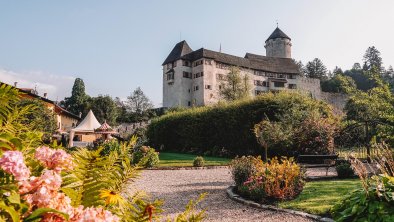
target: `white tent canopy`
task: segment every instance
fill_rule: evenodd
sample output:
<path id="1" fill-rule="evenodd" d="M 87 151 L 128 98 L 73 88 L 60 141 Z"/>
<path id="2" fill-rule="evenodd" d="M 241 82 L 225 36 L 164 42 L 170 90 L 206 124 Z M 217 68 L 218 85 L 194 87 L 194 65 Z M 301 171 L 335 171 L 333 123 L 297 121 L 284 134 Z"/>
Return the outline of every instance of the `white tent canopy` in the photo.
<path id="1" fill-rule="evenodd" d="M 73 139 L 75 134 L 82 133 L 94 133 L 95 131 L 95 129 L 99 128 L 101 125 L 96 118 L 91 110 L 90 110 L 86 116 L 80 124 L 75 128 L 71 130 L 70 134 L 69 147 L 72 147 L 73 145 Z"/>

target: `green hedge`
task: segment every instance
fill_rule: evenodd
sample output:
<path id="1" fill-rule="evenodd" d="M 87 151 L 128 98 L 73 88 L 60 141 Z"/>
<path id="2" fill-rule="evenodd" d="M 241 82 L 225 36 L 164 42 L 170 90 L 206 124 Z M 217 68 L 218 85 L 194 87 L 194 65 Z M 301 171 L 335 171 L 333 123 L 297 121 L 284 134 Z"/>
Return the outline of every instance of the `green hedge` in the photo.
<path id="1" fill-rule="evenodd" d="M 273 120 L 290 109 L 296 109 L 302 112 L 308 112 L 317 111 L 327 116 L 332 115 L 331 107 L 325 103 L 310 98 L 299 93 L 291 92 L 280 92 L 278 93 L 269 93 L 263 94 L 253 99 L 226 104 L 221 104 L 211 107 L 202 107 L 194 108 L 179 112 L 172 112 L 158 118 L 154 119 L 148 128 L 147 133 L 149 144 L 157 148 L 161 147 L 166 151 L 188 152 L 192 153 L 209 155 L 224 156 L 229 156 L 253 154 L 258 154 L 262 152 L 262 149 L 256 140 L 253 130 L 254 125 L 266 118 Z"/>

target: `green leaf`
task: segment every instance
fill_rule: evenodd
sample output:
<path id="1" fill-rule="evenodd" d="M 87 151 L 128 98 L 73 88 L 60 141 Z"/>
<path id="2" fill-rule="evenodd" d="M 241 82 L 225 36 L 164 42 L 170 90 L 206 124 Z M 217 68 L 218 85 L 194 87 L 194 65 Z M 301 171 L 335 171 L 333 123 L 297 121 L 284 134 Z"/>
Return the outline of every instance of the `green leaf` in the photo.
<path id="1" fill-rule="evenodd" d="M 9 206 L 7 206 L 4 202 L 0 202 L 0 209 L 2 209 L 9 214 L 12 220 L 12 221 L 17 222 L 21 221 L 20 220 L 20 217 L 18 212 L 13 208 Z"/>
<path id="2" fill-rule="evenodd" d="M 40 218 L 46 213 L 53 213 L 58 214 L 62 216 L 67 220 L 69 219 L 69 215 L 65 213 L 61 212 L 51 208 L 38 208 L 30 214 L 30 216 L 24 219 L 24 222 L 30 222 Z"/>
<path id="3" fill-rule="evenodd" d="M 9 197 L 7 197 L 7 198 L 10 203 L 16 204 L 20 204 L 20 195 L 18 193 L 14 192 L 13 191 Z"/>

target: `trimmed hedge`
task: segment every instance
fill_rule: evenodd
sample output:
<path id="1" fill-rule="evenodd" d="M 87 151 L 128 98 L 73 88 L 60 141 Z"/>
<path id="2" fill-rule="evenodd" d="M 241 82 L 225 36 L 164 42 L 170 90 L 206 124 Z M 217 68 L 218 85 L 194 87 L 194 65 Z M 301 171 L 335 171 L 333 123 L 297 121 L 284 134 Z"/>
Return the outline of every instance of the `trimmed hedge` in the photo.
<path id="1" fill-rule="evenodd" d="M 252 155 L 261 153 L 263 148 L 258 144 L 253 131 L 254 125 L 267 118 L 274 121 L 288 110 L 295 109 L 301 112 L 318 112 L 327 117 L 332 116 L 332 108 L 324 102 L 315 100 L 300 93 L 284 91 L 276 93 L 265 93 L 253 99 L 246 100 L 225 104 L 221 104 L 211 107 L 203 107 L 193 108 L 179 112 L 173 112 L 152 120 L 147 130 L 147 136 L 150 145 L 166 151 L 186 152 L 209 155 L 219 156 Z"/>

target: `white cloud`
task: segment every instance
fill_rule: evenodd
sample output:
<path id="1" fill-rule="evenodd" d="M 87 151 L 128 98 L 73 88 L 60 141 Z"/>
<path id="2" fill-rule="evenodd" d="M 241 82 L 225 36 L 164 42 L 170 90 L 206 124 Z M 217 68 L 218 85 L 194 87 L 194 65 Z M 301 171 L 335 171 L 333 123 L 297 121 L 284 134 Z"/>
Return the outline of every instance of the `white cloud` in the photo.
<path id="1" fill-rule="evenodd" d="M 48 93 L 48 98 L 55 101 L 57 100 L 59 101 L 64 99 L 64 97 L 70 96 L 75 77 L 58 75 L 46 73 L 39 71 L 17 72 L 0 68 L 0 81 L 9 84 L 13 86 L 16 81 L 18 88 L 36 88 L 40 96 L 43 96 L 43 93 Z"/>

